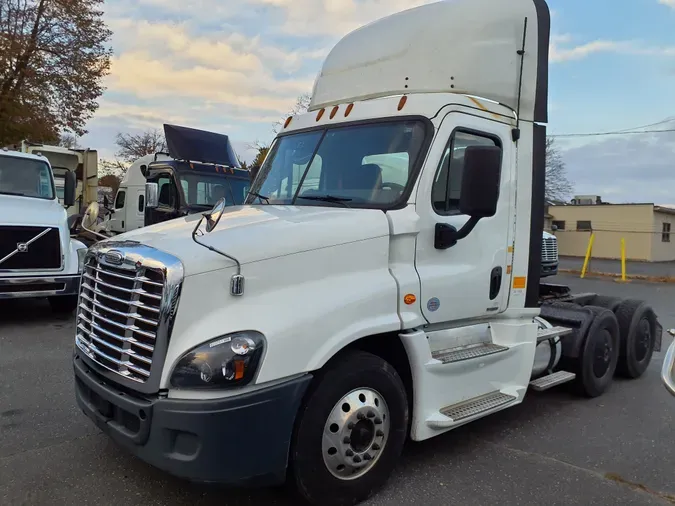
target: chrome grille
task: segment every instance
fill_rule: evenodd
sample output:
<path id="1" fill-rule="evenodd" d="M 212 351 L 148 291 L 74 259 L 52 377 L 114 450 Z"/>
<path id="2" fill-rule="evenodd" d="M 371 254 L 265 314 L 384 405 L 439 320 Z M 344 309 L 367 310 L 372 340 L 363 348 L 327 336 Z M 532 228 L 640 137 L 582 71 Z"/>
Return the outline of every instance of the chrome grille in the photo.
<path id="1" fill-rule="evenodd" d="M 149 378 L 162 317 L 161 306 L 165 283 L 165 275 L 163 269 L 146 267 L 142 262 L 112 266 L 102 261 L 102 256 L 92 255 L 87 258 L 82 276 L 76 328 L 76 345 L 93 360 L 107 369 L 134 381 L 143 383 Z"/>
<path id="2" fill-rule="evenodd" d="M 542 245 L 542 261 L 547 262 L 553 262 L 558 261 L 558 247 L 556 238 L 544 238 Z"/>

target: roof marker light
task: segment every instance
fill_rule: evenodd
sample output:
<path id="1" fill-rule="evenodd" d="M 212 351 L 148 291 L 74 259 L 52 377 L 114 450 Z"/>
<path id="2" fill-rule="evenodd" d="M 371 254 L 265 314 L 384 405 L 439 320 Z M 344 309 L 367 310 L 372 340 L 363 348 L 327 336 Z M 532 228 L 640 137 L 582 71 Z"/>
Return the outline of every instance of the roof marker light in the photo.
<path id="1" fill-rule="evenodd" d="M 290 124 L 293 118 L 293 116 L 289 116 L 286 120 L 284 124 L 284 129 L 288 127 Z"/>
<path id="2" fill-rule="evenodd" d="M 320 120 L 325 112 L 325 110 L 323 107 L 318 113 L 316 119 L 317 123 Z"/>
<path id="3" fill-rule="evenodd" d="M 330 114 L 330 119 L 333 119 L 337 113 L 339 109 L 339 106 L 335 105 Z"/>
<path id="4" fill-rule="evenodd" d="M 347 107 L 345 111 L 344 117 L 348 117 L 352 110 L 354 106 L 353 102 L 352 104 L 351 102 Z"/>
<path id="5" fill-rule="evenodd" d="M 398 111 L 401 111 L 404 107 L 406 104 L 407 100 L 407 96 L 405 95 L 403 95 L 400 100 L 398 106 Z"/>

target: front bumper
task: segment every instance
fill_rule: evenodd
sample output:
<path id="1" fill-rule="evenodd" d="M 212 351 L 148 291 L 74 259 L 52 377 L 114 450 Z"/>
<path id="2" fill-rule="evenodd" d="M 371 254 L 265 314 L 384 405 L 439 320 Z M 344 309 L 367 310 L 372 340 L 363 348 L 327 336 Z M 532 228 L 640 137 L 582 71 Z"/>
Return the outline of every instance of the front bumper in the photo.
<path id="1" fill-rule="evenodd" d="M 79 293 L 80 281 L 80 275 L 56 276 L 33 276 L 0 278 L 0 299 L 26 298 L 45 297 L 68 295 L 76 295 Z"/>
<path id="2" fill-rule="evenodd" d="M 544 277 L 557 275 L 559 262 L 542 262 L 541 267 L 541 277 Z"/>
<path id="3" fill-rule="evenodd" d="M 154 397 L 136 397 L 132 392 L 120 390 L 90 368 L 77 351 L 74 356 L 75 387 L 77 403 L 87 416 L 105 433 L 140 459 L 172 475 L 193 481 L 240 485 L 272 485 L 284 482 L 293 427 L 302 398 L 311 379 L 309 375 L 254 392 L 223 399 L 201 400 L 182 400 Z"/>

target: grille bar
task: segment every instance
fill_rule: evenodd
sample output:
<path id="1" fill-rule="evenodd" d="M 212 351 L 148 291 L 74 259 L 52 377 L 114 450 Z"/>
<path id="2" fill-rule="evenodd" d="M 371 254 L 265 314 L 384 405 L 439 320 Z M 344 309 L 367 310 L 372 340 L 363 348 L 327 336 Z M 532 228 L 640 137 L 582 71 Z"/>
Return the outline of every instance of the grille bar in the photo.
<path id="1" fill-rule="evenodd" d="M 156 342 L 160 331 L 161 311 L 161 302 L 164 296 L 165 272 L 159 268 L 151 268 L 144 265 L 142 261 L 112 267 L 95 256 L 88 255 L 82 277 L 77 323 L 76 345 L 99 365 L 137 383 L 144 383 L 150 378 Z"/>
<path id="2" fill-rule="evenodd" d="M 150 306 L 139 301 L 130 301 L 118 298 L 105 293 L 95 289 L 90 285 L 86 283 L 82 283 L 81 286 L 89 290 L 97 296 L 101 296 L 119 303 L 126 304 L 137 308 L 147 310 L 159 314 L 159 308 Z"/>
<path id="3" fill-rule="evenodd" d="M 156 339 L 156 334 L 139 329 L 137 326 L 124 324 L 118 322 L 107 318 L 102 315 L 98 312 L 89 308 L 85 304 L 80 304 L 80 308 L 81 307 L 97 319 L 108 324 L 122 329 L 131 331 L 152 339 Z"/>
<path id="4" fill-rule="evenodd" d="M 138 312 L 131 313 L 123 312 L 113 309 L 90 297 L 86 293 L 82 293 L 81 297 L 90 302 L 93 306 L 104 310 L 115 315 L 127 318 L 132 318 L 139 322 L 146 323 L 150 325 L 156 326 L 158 325 L 158 321 L 142 317 Z M 87 306 L 81 304 L 84 308 L 88 310 Z"/>
<path id="5" fill-rule="evenodd" d="M 156 300 L 161 300 L 161 295 L 156 295 L 139 288 L 130 289 L 104 282 L 96 277 L 90 275 L 89 273 L 85 272 L 83 275 L 83 277 L 93 281 L 97 284 L 109 288 L 121 291 L 128 293 L 136 294 L 147 297 L 152 298 Z"/>
<path id="6" fill-rule="evenodd" d="M 542 244 L 542 260 L 548 262 L 553 262 L 558 260 L 558 249 L 557 240 L 553 238 L 544 238 Z"/>

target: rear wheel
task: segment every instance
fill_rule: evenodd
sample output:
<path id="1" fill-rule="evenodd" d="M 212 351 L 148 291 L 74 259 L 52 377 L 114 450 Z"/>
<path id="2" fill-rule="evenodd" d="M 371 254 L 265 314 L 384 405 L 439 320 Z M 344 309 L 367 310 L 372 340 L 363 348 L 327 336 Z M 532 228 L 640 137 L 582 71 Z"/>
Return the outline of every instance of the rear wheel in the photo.
<path id="1" fill-rule="evenodd" d="M 576 383 L 578 392 L 588 397 L 596 397 L 602 395 L 610 385 L 617 367 L 619 352 L 619 327 L 616 317 L 612 311 L 603 308 L 586 306 L 595 313 L 595 317 L 590 327 L 579 358 L 577 364 L 577 374 Z"/>
<path id="2" fill-rule="evenodd" d="M 634 300 L 624 300 L 615 311 L 619 326 L 621 339 L 619 360 L 617 371 L 620 375 L 629 378 L 638 378 L 645 372 L 651 360 L 655 344 L 656 328 L 656 316 L 651 308 L 642 301 Z"/>
<path id="3" fill-rule="evenodd" d="M 63 296 L 56 296 L 48 298 L 52 311 L 56 313 L 63 314 L 67 314 L 71 313 L 76 309 L 78 302 L 78 295 L 65 295 Z"/>
<path id="4" fill-rule="evenodd" d="M 316 379 L 299 414 L 291 450 L 290 461 L 291 481 L 301 496 L 312 504 L 331 506 L 354 505 L 366 499 L 384 485 L 394 469 L 405 442 L 408 424 L 408 406 L 405 388 L 397 372 L 389 363 L 370 353 L 355 351 L 342 356 Z"/>

